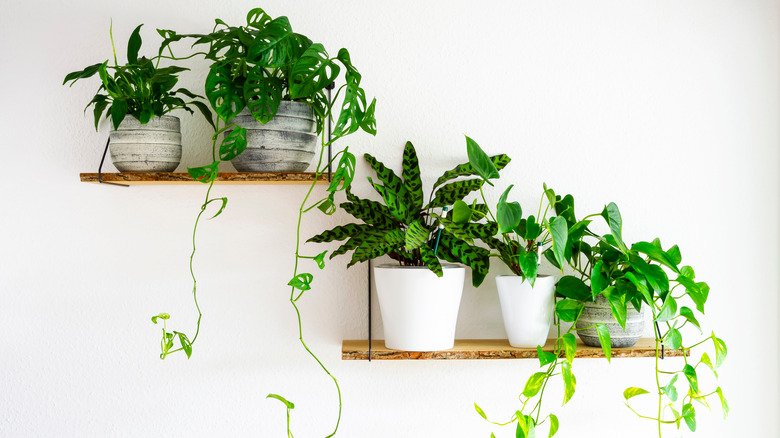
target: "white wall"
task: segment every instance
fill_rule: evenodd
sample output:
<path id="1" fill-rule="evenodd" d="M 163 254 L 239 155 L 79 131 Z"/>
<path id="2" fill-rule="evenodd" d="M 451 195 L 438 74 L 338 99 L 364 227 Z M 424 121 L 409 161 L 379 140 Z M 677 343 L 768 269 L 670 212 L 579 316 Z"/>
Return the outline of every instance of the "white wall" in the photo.
<path id="1" fill-rule="evenodd" d="M 606 202 L 616 201 L 624 215 L 626 241 L 663 237 L 664 244 L 679 243 L 685 259 L 712 287 L 704 330 L 714 329 L 730 346 L 720 382 L 732 406 L 732 416 L 723 423 L 716 404 L 711 414 L 699 406 L 699 437 L 778 436 L 778 199 L 779 133 L 778 2 L 769 0 L 489 2 L 292 2 L 269 0 L 261 4 L 273 15 L 288 15 L 296 30 L 323 42 L 333 52 L 346 45 L 364 76 L 365 89 L 377 98 L 378 136 L 356 135 L 341 143 L 398 166 L 404 140 L 415 141 L 429 186 L 442 171 L 466 159 L 462 134 L 468 133 L 490 153 L 509 153 L 514 160 L 504 173 L 500 185 L 516 184 L 515 195 L 528 209 L 535 208 L 542 182 L 575 196 L 579 212 L 598 211 Z M 162 310 L 173 314 L 172 327 L 191 333 L 195 320 L 187 268 L 190 232 L 206 187 L 102 187 L 78 183 L 78 172 L 95 171 L 108 127 L 96 133 L 82 110 L 97 86 L 94 80 L 69 89 L 60 85 L 64 74 L 110 57 L 107 29 L 112 16 L 120 54 L 132 28 L 143 22 L 147 50 L 159 43 L 153 28 L 206 33 L 217 16 L 236 24 L 255 3 L 241 1 L 25 2 L 2 0 L 0 7 L 0 69 L 5 160 L 0 268 L 0 436 L 284 436 L 284 409 L 264 395 L 279 392 L 296 403 L 292 427 L 297 437 L 326 436 L 335 421 L 336 397 L 332 384 L 300 347 L 286 283 L 292 271 L 295 210 L 305 188 L 277 186 L 217 187 L 214 195 L 231 197 L 225 214 L 201 227 L 196 265 L 204 320 L 193 358 L 157 359 L 158 328 L 148 318 Z M 306 339 L 342 383 L 344 409 L 339 437 L 452 436 L 513 436 L 511 430 L 490 427 L 472 410 L 474 401 L 499 420 L 511 416 L 526 377 L 536 370 L 536 361 L 341 362 L 341 340 L 365 337 L 366 266 L 346 270 L 343 257 L 316 276 L 316 288 L 301 302 Z M 637 419 L 621 404 L 624 387 L 652 385 L 652 360 L 576 361 L 577 394 L 559 413 L 562 436 L 655 436 L 654 424 Z M 488 281 L 483 289 L 466 288 L 457 336 L 472 338 L 503 337 L 495 286 Z M 182 168 L 207 162 L 209 132 L 201 121 L 183 115 L 186 151 Z M 344 214 L 331 218 L 310 214 L 303 227 L 304 237 L 347 220 Z M 196 74 L 183 82 L 199 92 L 205 65 L 193 61 Z M 549 398 L 550 408 L 559 403 L 559 392 Z M 370 173 L 361 162 L 360 181 Z"/>

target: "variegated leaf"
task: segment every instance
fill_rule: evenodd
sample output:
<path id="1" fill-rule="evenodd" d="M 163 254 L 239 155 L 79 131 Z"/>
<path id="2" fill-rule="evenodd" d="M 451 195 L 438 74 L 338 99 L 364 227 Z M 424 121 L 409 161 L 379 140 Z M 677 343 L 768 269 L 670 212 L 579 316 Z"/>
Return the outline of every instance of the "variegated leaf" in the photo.
<path id="1" fill-rule="evenodd" d="M 403 168 L 402 175 L 405 186 L 409 194 L 413 209 L 421 210 L 423 205 L 423 192 L 419 164 L 416 152 L 412 143 L 409 140 L 405 145 L 402 164 Z"/>
<path id="2" fill-rule="evenodd" d="M 425 209 L 438 207 L 451 206 L 456 200 L 461 200 L 470 193 L 481 188 L 484 182 L 482 179 L 471 179 L 469 180 L 459 181 L 448 184 L 441 187 L 435 192 L 435 196 L 425 208 Z"/>
<path id="3" fill-rule="evenodd" d="M 457 239 L 447 233 L 443 233 L 439 242 L 438 255 L 448 261 L 456 263 L 462 263 L 468 266 L 472 269 L 472 282 L 475 287 L 479 286 L 487 274 L 489 269 L 489 251 L 485 249 L 469 244 L 463 240 Z"/>
<path id="4" fill-rule="evenodd" d="M 406 222 L 410 214 L 408 209 L 409 205 L 404 199 L 408 200 L 408 193 L 404 187 L 400 186 L 402 193 L 397 192 L 385 186 L 375 184 L 371 178 L 368 178 L 369 181 L 383 199 L 390 212 L 395 219 L 402 222 Z"/>
<path id="5" fill-rule="evenodd" d="M 350 202 L 341 204 L 341 207 L 347 212 L 355 217 L 367 223 L 382 228 L 393 228 L 398 226 L 398 222 L 394 218 L 387 206 L 375 201 L 359 198 L 347 190 L 347 198 Z"/>
<path id="6" fill-rule="evenodd" d="M 353 236 L 360 234 L 370 227 L 370 225 L 362 224 L 348 224 L 346 225 L 338 226 L 326 231 L 307 240 L 307 242 L 312 242 L 319 243 L 344 240 Z"/>
<path id="7" fill-rule="evenodd" d="M 418 221 L 415 221 L 410 224 L 405 233 L 405 247 L 407 251 L 411 251 L 420 248 L 428 239 L 430 232 L 425 226 Z"/>
<path id="8" fill-rule="evenodd" d="M 380 244 L 373 243 L 368 241 L 364 241 L 357 247 L 353 253 L 353 256 L 350 262 L 347 266 L 348 268 L 359 262 L 363 262 L 386 254 L 392 251 L 397 245 L 388 243 Z"/>
<path id="9" fill-rule="evenodd" d="M 443 276 L 443 270 L 438 258 L 431 249 L 427 246 L 423 246 L 421 249 L 421 254 L 423 261 L 429 269 L 439 277 Z"/>

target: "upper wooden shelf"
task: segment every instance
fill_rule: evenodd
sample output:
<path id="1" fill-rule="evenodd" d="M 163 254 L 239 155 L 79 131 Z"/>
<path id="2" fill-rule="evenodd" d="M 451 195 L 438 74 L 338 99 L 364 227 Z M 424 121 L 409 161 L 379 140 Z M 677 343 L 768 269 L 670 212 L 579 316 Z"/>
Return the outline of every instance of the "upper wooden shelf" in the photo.
<path id="1" fill-rule="evenodd" d="M 372 341 L 371 360 L 453 360 L 476 359 L 525 359 L 538 357 L 536 349 L 511 347 L 506 339 L 474 339 L 470 340 L 456 340 L 454 349 L 430 352 L 415 352 L 391 350 L 386 347 L 383 340 L 376 340 Z M 627 348 L 612 348 L 611 353 L 611 358 L 644 357 L 656 357 L 655 340 L 651 338 L 642 338 L 635 346 Z M 342 346 L 342 360 L 368 360 L 369 353 L 367 340 L 344 340 Z M 606 358 L 601 347 L 593 347 L 585 346 L 578 338 L 576 357 L 581 358 Z M 666 349 L 664 353 L 665 357 L 683 357 L 683 351 Z M 549 339 L 542 350 L 553 352 L 553 339 Z M 689 350 L 686 355 L 691 355 Z"/>
<path id="2" fill-rule="evenodd" d="M 227 185 L 287 184 L 302 185 L 310 185 L 316 174 L 308 172 L 270 173 L 240 172 L 234 173 L 220 173 L 216 179 L 214 184 Z M 102 173 L 102 181 L 107 182 L 128 185 L 201 185 L 202 183 L 193 180 L 188 173 L 152 172 L 146 173 Z M 98 183 L 98 173 L 80 173 L 81 182 Z M 327 175 L 323 175 L 316 184 L 328 184 Z"/>

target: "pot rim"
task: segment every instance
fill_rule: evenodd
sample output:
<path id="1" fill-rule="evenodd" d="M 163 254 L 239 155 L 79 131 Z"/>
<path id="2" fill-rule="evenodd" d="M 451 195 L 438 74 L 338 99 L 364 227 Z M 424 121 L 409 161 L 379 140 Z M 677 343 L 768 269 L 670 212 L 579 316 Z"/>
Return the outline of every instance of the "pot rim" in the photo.
<path id="1" fill-rule="evenodd" d="M 511 275 L 507 275 L 504 274 L 500 275 L 496 275 L 496 278 L 503 277 L 509 277 L 522 278 L 521 276 L 512 274 Z M 536 278 L 547 278 L 554 277 L 553 275 L 543 274 L 541 275 L 537 275 Z"/>
<path id="2" fill-rule="evenodd" d="M 390 269 L 406 269 L 413 270 L 420 269 L 429 270 L 428 266 L 404 266 L 392 264 L 382 264 L 380 265 L 373 266 L 373 268 Z M 465 266 L 460 265 L 456 264 L 451 264 L 441 264 L 442 268 L 447 269 L 465 269 Z"/>

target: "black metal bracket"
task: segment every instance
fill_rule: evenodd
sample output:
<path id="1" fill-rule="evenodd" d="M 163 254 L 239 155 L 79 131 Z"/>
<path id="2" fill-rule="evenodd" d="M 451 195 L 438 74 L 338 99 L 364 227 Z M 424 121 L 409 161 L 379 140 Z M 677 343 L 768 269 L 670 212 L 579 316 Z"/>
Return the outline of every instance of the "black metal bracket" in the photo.
<path id="1" fill-rule="evenodd" d="M 331 124 L 332 120 L 330 113 L 327 118 L 328 136 L 328 181 L 331 182 L 332 180 L 332 142 L 332 128 Z M 331 94 L 332 91 L 335 87 L 335 83 L 330 83 L 326 88 L 329 105 L 332 104 L 331 99 L 332 99 Z"/>
<path id="2" fill-rule="evenodd" d="M 368 291 L 367 295 L 368 309 L 368 361 L 370 362 L 372 359 L 372 323 L 371 284 L 372 277 L 371 272 L 371 259 L 369 259 L 367 263 L 368 267 L 368 285 L 367 289 Z"/>
<path id="3" fill-rule="evenodd" d="M 129 185 L 111 182 L 103 181 L 102 178 L 102 167 L 104 163 L 106 155 L 107 154 L 110 142 L 110 135 L 107 140 L 103 154 L 100 163 L 98 170 L 98 183 L 123 187 L 129 187 Z"/>
<path id="4" fill-rule="evenodd" d="M 657 335 L 659 340 L 662 338 L 659 326 L 657 320 L 655 323 L 654 321 L 655 328 L 657 332 Z M 661 348 L 661 359 L 664 359 L 665 353 L 664 349 L 664 345 L 662 343 Z"/>

